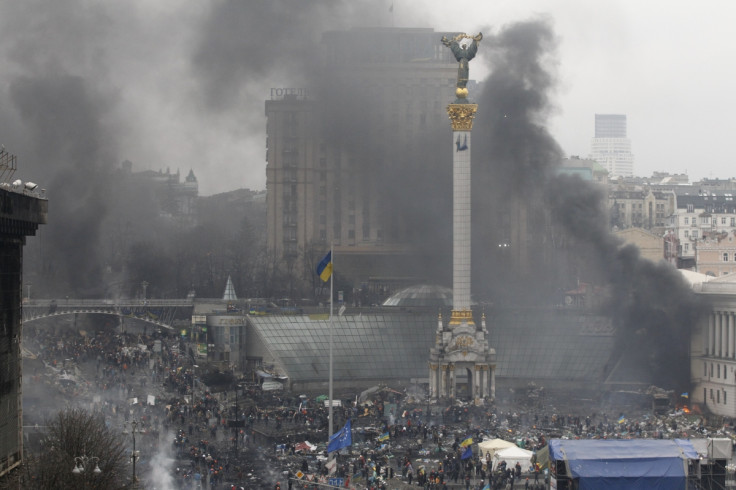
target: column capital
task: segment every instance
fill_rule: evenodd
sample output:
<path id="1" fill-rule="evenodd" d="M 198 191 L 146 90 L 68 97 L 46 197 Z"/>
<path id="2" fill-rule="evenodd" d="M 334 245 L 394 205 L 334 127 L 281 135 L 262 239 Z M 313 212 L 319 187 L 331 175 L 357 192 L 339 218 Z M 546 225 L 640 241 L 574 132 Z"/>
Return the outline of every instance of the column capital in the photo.
<path id="1" fill-rule="evenodd" d="M 468 131 L 472 130 L 473 120 L 478 107 L 477 104 L 449 104 L 447 107 L 447 112 L 452 124 L 453 131 Z"/>

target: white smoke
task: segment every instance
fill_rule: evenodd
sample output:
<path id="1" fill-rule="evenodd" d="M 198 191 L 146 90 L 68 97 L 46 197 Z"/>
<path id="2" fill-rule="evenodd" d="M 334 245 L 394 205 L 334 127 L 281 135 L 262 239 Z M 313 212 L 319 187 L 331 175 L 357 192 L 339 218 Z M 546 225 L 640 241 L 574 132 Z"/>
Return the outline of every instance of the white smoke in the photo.
<path id="1" fill-rule="evenodd" d="M 161 443 L 159 452 L 153 456 L 150 462 L 150 466 L 149 487 L 155 490 L 176 490 L 175 480 L 171 472 L 173 465 L 175 461 L 171 453 L 174 439 L 174 434 L 168 431 Z"/>

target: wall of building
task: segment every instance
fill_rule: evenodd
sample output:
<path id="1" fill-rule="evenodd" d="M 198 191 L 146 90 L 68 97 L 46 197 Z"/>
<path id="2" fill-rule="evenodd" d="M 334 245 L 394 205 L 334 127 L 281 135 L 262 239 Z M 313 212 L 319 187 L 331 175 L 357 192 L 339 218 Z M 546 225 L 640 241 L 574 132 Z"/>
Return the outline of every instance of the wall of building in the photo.
<path id="1" fill-rule="evenodd" d="M 736 231 L 720 234 L 716 237 L 711 237 L 700 241 L 697 245 L 695 257 L 696 272 L 715 277 L 736 273 Z"/>
<path id="2" fill-rule="evenodd" d="M 689 395 L 690 402 L 702 405 L 708 412 L 727 417 L 736 417 L 736 282 L 708 282 L 700 285 L 698 290 L 708 305 L 708 311 L 693 329 L 691 339 L 691 379 L 692 389 Z"/>
<path id="3" fill-rule="evenodd" d="M 332 243 L 336 253 L 351 261 L 348 270 L 358 273 L 377 256 L 411 258 L 411 252 L 400 246 L 407 243 L 405 216 L 388 205 L 396 199 L 387 199 L 370 169 L 386 169 L 393 165 L 419 164 L 416 162 L 396 161 L 390 149 L 400 145 L 405 149 L 417 144 L 416 135 L 434 125 L 446 124 L 449 129 L 445 107 L 451 99 L 458 64 L 440 41 L 443 33 L 427 29 L 376 29 L 325 33 L 324 46 L 325 69 L 355 94 L 356 100 L 371 100 L 364 113 L 352 114 L 347 106 L 343 116 L 346 121 L 359 120 L 366 141 L 371 141 L 371 150 L 349 153 L 344 142 L 320 130 L 320 111 L 330 104 L 330 100 L 315 100 L 309 89 L 271 89 L 271 97 L 265 104 L 267 123 L 267 242 L 270 251 L 290 276 L 305 276 L 314 269 L 309 261 L 322 256 Z M 405 271 L 395 269 L 375 271 L 373 275 L 405 275 Z M 356 286 L 366 277 L 353 279 Z"/>
<path id="4" fill-rule="evenodd" d="M 22 293 L 22 252 L 26 236 L 35 234 L 38 225 L 46 222 L 48 205 L 47 201 L 36 196 L 0 188 L 0 323 L 2 330 L 0 337 L 0 401 L 0 477 L 21 463 L 23 454 L 22 409 L 22 366 L 21 351 L 22 329 L 21 321 L 22 317 L 21 305 Z"/>
<path id="5" fill-rule="evenodd" d="M 622 239 L 625 244 L 634 244 L 639 250 L 642 257 L 654 262 L 658 262 L 664 258 L 664 238 L 653 234 L 638 228 L 630 228 L 615 232 L 614 235 Z"/>
<path id="6" fill-rule="evenodd" d="M 224 367 L 242 370 L 244 366 L 245 356 L 245 313 L 229 315 L 217 314 L 207 315 L 206 321 L 210 348 L 208 348 L 208 362 L 221 364 Z"/>

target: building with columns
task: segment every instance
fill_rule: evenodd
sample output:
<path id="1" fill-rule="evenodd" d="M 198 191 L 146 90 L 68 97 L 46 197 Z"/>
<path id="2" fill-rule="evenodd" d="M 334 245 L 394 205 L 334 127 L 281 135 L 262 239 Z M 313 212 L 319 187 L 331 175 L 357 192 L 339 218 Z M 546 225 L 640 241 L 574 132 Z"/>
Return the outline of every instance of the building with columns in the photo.
<path id="1" fill-rule="evenodd" d="M 708 307 L 708 311 L 694 328 L 691 337 L 691 382 L 692 390 L 689 394 L 690 403 L 700 404 L 713 414 L 729 417 L 736 417 L 736 276 L 729 275 L 695 285 L 696 292 L 702 296 Z"/>

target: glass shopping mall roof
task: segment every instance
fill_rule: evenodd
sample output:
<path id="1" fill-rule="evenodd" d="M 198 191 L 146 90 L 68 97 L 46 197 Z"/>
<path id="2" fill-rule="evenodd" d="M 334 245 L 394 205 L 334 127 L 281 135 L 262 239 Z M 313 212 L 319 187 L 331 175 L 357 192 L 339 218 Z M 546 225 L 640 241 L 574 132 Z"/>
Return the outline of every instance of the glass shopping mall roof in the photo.
<path id="1" fill-rule="evenodd" d="M 579 311 L 562 309 L 536 309 L 532 310 L 500 309 L 487 313 L 487 323 L 490 335 L 490 345 L 496 349 L 497 370 L 495 374 L 499 377 L 592 381 L 603 380 L 613 366 L 609 360 L 614 346 L 614 330 L 609 319 L 601 316 L 583 314 Z"/>
<path id="2" fill-rule="evenodd" d="M 426 314 L 393 313 L 389 314 L 365 314 L 335 317 L 332 329 L 333 343 L 333 379 L 359 379 L 428 377 L 428 356 L 430 348 L 434 345 L 434 334 L 437 324 L 436 318 Z M 322 316 L 297 316 L 272 316 L 250 317 L 249 320 L 271 355 L 275 357 L 293 381 L 315 381 L 329 379 L 329 349 L 330 321 Z"/>
<path id="3" fill-rule="evenodd" d="M 498 309 L 486 314 L 491 346 L 496 350 L 498 377 L 592 381 L 604 380 L 613 348 L 613 330 L 608 319 L 571 310 L 551 309 Z M 333 328 L 333 379 L 393 379 L 424 378 L 428 377 L 428 358 L 430 349 L 434 346 L 438 314 L 429 310 L 415 312 L 395 311 L 387 308 L 377 312 L 335 317 Z M 257 335 L 267 351 L 283 369 L 291 381 L 324 381 L 329 376 L 329 320 L 324 316 L 286 316 L 249 316 L 251 331 Z M 443 312 L 443 318 L 449 318 L 449 312 Z M 480 322 L 480 314 L 475 314 L 476 322 Z"/>

